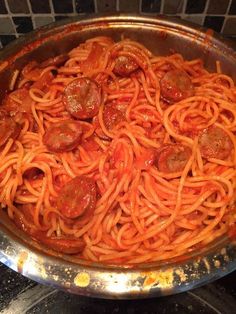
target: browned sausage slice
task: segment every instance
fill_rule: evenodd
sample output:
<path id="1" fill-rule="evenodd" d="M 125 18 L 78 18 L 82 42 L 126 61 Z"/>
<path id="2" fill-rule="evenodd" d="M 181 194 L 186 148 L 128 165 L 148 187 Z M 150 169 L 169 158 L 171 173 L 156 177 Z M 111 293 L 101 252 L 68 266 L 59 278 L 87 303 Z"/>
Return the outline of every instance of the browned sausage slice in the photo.
<path id="1" fill-rule="evenodd" d="M 106 128 L 110 131 L 119 123 L 125 120 L 124 112 L 118 109 L 114 104 L 111 103 L 104 106 L 103 115 L 103 121 Z M 95 128 L 95 132 L 99 138 L 106 140 L 107 140 L 111 139 L 106 135 L 104 133 L 100 125 L 99 121 L 98 116 L 95 116 L 93 119 L 93 124 Z"/>
<path id="2" fill-rule="evenodd" d="M 211 126 L 211 127 L 204 129 L 200 135 L 199 139 L 200 149 L 202 157 L 207 158 L 214 158 L 223 159 L 227 158 L 230 154 L 233 147 L 233 144 L 230 138 L 226 132 L 222 129 L 216 126 Z"/>
<path id="3" fill-rule="evenodd" d="M 77 176 L 66 184 L 63 187 L 60 192 L 59 196 L 57 200 L 57 208 L 65 217 L 70 218 L 76 218 L 82 216 L 82 215 L 91 216 L 95 208 L 96 204 L 97 195 L 96 190 L 96 186 L 94 180 L 88 177 L 84 176 Z"/>
<path id="4" fill-rule="evenodd" d="M 81 124 L 77 121 L 71 120 L 65 120 L 67 121 L 62 121 L 54 124 L 48 129 L 44 135 L 43 139 L 43 143 L 47 146 L 48 150 L 52 152 L 63 152 L 70 151 L 77 147 L 80 142 L 81 142 L 82 130 Z"/>
<path id="5" fill-rule="evenodd" d="M 98 113 L 101 100 L 101 92 L 99 87 L 96 82 L 89 78 L 83 77 L 85 78 L 79 78 L 74 80 L 66 86 L 63 97 L 63 101 L 68 112 L 74 117 L 78 119 L 86 119 L 94 117 Z"/>
<path id="6" fill-rule="evenodd" d="M 114 73 L 124 77 L 130 76 L 129 75 L 140 67 L 138 65 L 132 57 L 128 56 L 124 56 L 120 55 L 122 56 L 118 56 L 115 61 L 115 65 L 113 71 Z"/>
<path id="7" fill-rule="evenodd" d="M 186 165 L 191 155 L 191 150 L 189 147 L 179 144 L 172 144 L 174 145 L 169 145 L 163 146 L 163 147 L 160 151 L 157 158 L 157 166 L 159 170 L 160 171 L 166 173 L 172 173 L 182 171 Z"/>
<path id="8" fill-rule="evenodd" d="M 104 106 L 103 117 L 104 123 L 106 127 L 108 130 L 112 130 L 117 124 L 123 121 L 124 121 L 125 118 L 123 113 L 121 110 L 117 109 L 115 105 L 113 104 L 108 104 Z"/>
<path id="9" fill-rule="evenodd" d="M 5 118 L 0 121 L 0 146 L 4 145 L 7 141 L 11 138 L 15 140 L 19 135 L 21 130 L 21 126 L 12 119 L 13 118 L 7 117 L 3 117 Z"/>
<path id="10" fill-rule="evenodd" d="M 21 213 L 20 217 L 17 212 L 15 216 L 15 223 L 17 226 L 19 228 L 41 243 L 45 244 L 48 247 L 58 252 L 66 254 L 77 254 L 81 252 L 85 247 L 85 243 L 82 239 L 78 239 L 66 236 L 57 237 L 53 236 L 47 237 L 45 233 L 36 227 L 33 222 L 33 214 L 32 216 L 33 208 L 33 204 L 27 204 L 25 205 L 19 206 Z"/>
<path id="11" fill-rule="evenodd" d="M 84 139 L 82 143 L 81 144 L 82 147 L 87 151 L 97 151 L 101 148 L 100 147 L 96 141 L 95 140 L 95 136 L 93 135 L 88 138 Z"/>
<path id="12" fill-rule="evenodd" d="M 169 71 L 163 76 L 163 77 L 160 82 L 161 95 L 163 99 L 170 103 L 174 103 L 184 99 L 193 95 L 193 85 L 189 76 L 187 73 L 181 70 L 177 69 Z"/>

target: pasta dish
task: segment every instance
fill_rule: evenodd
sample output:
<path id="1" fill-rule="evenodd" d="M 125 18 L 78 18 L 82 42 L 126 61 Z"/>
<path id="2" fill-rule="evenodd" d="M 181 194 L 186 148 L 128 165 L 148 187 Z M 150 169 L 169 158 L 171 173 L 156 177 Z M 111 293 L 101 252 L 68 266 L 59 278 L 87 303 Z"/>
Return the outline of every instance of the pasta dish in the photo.
<path id="1" fill-rule="evenodd" d="M 54 57 L 40 63 L 33 61 L 25 65 L 21 72 L 16 75 L 11 83 L 12 90 L 6 94 L 0 107 L 0 205 L 16 225 L 34 239 L 55 251 L 91 261 L 113 264 L 133 264 L 165 260 L 192 252 L 206 245 L 221 236 L 226 235 L 236 219 L 235 204 L 236 192 L 236 89 L 232 78 L 222 73 L 220 63 L 216 62 L 216 73 L 208 73 L 201 59 L 185 60 L 178 52 L 165 56 L 156 56 L 140 43 L 127 39 L 116 42 L 107 37 L 94 37 L 82 43 L 67 54 Z"/>

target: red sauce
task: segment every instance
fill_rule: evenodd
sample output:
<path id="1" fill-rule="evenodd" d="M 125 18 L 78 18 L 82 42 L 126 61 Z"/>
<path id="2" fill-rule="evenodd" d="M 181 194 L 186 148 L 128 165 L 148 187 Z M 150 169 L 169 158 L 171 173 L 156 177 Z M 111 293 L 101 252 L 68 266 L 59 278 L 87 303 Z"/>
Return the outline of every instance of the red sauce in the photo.
<path id="1" fill-rule="evenodd" d="M 140 169 L 145 170 L 149 169 L 153 164 L 155 159 L 155 154 L 153 150 L 147 149 L 144 151 L 142 151 L 141 155 L 137 158 L 135 164 L 136 168 Z"/>

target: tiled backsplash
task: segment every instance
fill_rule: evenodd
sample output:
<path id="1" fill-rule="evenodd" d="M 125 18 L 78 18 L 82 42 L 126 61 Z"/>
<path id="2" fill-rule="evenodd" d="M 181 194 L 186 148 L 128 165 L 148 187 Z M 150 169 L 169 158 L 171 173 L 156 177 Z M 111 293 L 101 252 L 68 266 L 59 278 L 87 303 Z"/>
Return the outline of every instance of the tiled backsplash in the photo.
<path id="1" fill-rule="evenodd" d="M 236 0 L 0 0 L 0 47 L 5 45 L 16 38 L 34 29 L 60 19 L 73 16 L 97 12 L 112 12 L 116 11 L 148 14 L 157 13 L 175 16 L 203 25 L 228 36 L 236 37 Z"/>

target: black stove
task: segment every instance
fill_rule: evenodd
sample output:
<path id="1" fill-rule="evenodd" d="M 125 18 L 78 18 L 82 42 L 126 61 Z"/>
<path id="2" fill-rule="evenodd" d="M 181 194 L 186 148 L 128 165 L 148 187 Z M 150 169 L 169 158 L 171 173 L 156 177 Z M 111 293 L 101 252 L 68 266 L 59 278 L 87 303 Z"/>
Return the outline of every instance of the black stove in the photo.
<path id="1" fill-rule="evenodd" d="M 140 313 L 145 314 L 170 314 L 174 313 L 189 314 L 217 314 L 231 314 L 236 313 L 236 271 L 215 282 L 193 290 L 172 296 L 140 300 L 108 300 L 91 298 L 73 295 L 63 292 L 51 287 L 41 285 L 34 282 L 13 271 L 0 263 L 0 314 L 31 314 L 35 313 L 42 314 L 46 313 L 59 314 L 75 313 L 82 314 L 136 314 Z"/>

